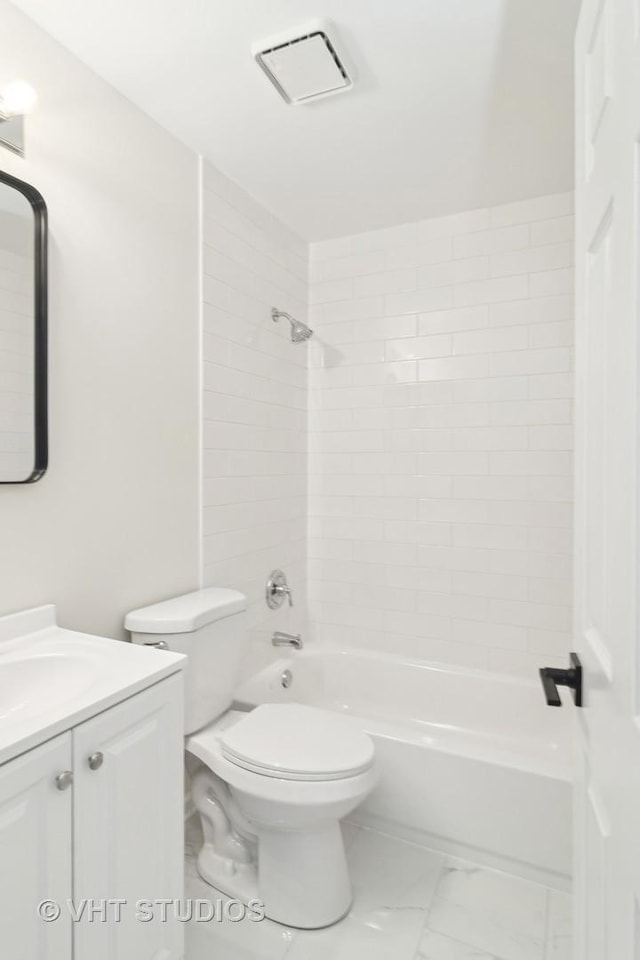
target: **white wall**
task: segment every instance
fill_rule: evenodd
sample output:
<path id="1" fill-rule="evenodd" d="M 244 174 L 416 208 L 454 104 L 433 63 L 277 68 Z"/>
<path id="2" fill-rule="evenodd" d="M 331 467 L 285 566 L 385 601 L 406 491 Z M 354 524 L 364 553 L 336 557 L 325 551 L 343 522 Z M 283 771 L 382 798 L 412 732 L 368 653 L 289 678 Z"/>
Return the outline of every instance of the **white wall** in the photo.
<path id="1" fill-rule="evenodd" d="M 32 83 L 39 93 L 38 109 L 26 122 L 26 160 L 0 149 L 0 168 L 37 186 L 48 204 L 50 223 L 50 448 L 50 469 L 43 480 L 32 486 L 0 486 L 0 613 L 50 601 L 58 602 L 61 622 L 70 627 L 117 635 L 125 612 L 135 606 L 195 588 L 198 583 L 198 181 L 196 157 L 34 25 L 5 0 L 0 0 L 0 84 L 17 77 Z"/>
<path id="2" fill-rule="evenodd" d="M 241 590 L 249 596 L 252 649 L 246 663 L 249 671 L 272 657 L 270 641 L 273 630 L 304 631 L 306 606 L 307 344 L 292 344 L 288 322 L 273 323 L 270 315 L 273 305 L 306 320 L 308 246 L 231 182 L 205 164 L 203 210 L 204 319 L 203 482 L 203 585 L 230 586 Z M 266 580 L 273 568 L 283 568 L 294 592 L 294 609 L 269 610 L 264 597 Z"/>
<path id="3" fill-rule="evenodd" d="M 310 612 L 319 640 L 386 650 L 449 662 L 514 672 L 529 671 L 543 662 L 565 662 L 570 630 L 572 318 L 572 198 L 565 194 L 313 244 L 311 252 L 311 320 L 317 335 L 311 346 L 310 397 Z"/>

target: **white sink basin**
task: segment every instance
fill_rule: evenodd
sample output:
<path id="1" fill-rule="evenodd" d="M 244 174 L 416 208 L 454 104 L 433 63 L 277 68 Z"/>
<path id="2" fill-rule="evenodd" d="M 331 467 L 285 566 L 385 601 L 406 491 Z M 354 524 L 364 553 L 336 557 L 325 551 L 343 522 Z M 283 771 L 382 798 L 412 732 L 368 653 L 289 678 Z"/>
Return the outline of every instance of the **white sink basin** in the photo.
<path id="1" fill-rule="evenodd" d="M 54 706 L 67 703 L 96 678 L 99 665 L 92 659 L 78 656 L 57 654 L 37 654 L 21 658 L 9 658 L 0 656 L 0 722 L 7 720 L 41 716 L 49 712 Z"/>
<path id="2" fill-rule="evenodd" d="M 168 651 L 151 650 L 141 646 L 67 630 L 56 625 L 54 607 L 50 605 L 0 618 L 0 764 L 37 744 L 67 730 L 154 683 L 182 669 L 186 658 Z"/>

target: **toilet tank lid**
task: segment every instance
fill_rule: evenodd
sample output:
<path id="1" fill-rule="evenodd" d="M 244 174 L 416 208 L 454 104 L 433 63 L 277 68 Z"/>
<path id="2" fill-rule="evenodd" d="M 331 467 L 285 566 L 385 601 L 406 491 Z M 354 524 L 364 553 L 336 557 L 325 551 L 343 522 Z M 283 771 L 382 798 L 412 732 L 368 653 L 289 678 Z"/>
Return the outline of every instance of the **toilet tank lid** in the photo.
<path id="1" fill-rule="evenodd" d="M 190 633 L 208 624 L 246 610 L 247 605 L 247 597 L 238 591 L 225 588 L 206 588 L 129 612 L 125 619 L 125 627 L 128 631 L 136 633 L 165 634 Z"/>

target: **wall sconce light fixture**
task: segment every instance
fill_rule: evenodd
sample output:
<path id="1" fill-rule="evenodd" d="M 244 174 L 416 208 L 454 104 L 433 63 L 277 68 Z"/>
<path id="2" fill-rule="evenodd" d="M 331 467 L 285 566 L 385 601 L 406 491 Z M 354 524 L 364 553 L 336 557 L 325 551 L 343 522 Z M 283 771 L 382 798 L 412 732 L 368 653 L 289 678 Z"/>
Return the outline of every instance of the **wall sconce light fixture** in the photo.
<path id="1" fill-rule="evenodd" d="M 24 116 L 33 110 L 37 101 L 36 91 L 29 84 L 22 81 L 15 81 L 0 90 L 0 144 L 21 155 L 24 155 Z"/>

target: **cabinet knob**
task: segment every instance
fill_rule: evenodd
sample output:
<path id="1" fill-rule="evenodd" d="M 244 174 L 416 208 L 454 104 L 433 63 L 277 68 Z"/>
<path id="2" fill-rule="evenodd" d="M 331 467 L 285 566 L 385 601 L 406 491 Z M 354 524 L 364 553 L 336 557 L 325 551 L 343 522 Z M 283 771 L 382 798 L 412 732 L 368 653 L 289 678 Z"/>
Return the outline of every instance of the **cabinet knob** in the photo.
<path id="1" fill-rule="evenodd" d="M 104 759 L 103 752 L 93 752 L 88 758 L 88 765 L 91 770 L 98 770 L 102 766 Z"/>
<path id="2" fill-rule="evenodd" d="M 58 790 L 63 791 L 69 788 L 73 781 L 73 774 L 71 770 L 67 770 L 60 773 L 55 779 L 55 783 Z"/>

